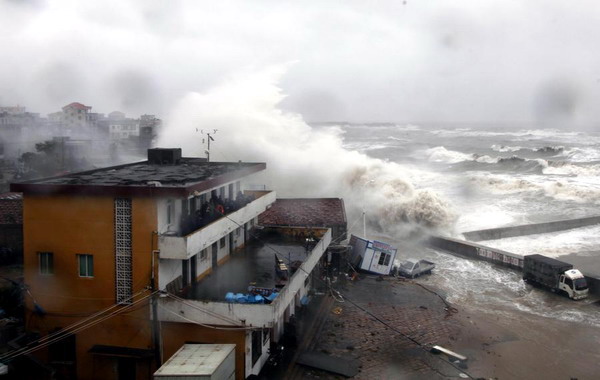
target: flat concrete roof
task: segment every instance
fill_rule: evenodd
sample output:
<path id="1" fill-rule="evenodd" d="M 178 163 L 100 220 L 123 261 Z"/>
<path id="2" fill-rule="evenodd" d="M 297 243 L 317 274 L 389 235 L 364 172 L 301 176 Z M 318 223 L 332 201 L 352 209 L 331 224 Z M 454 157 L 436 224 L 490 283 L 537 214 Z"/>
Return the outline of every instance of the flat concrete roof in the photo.
<path id="1" fill-rule="evenodd" d="M 195 283 L 185 292 L 184 297 L 188 299 L 225 302 L 225 297 L 228 292 L 247 294 L 249 285 L 265 288 L 274 288 L 276 284 L 275 255 L 287 265 L 291 275 L 291 263 L 298 261 L 304 262 L 307 257 L 306 249 L 304 243 L 278 234 L 270 234 L 262 237 L 260 242 L 250 242 L 241 250 L 231 255 L 227 262 L 213 269 L 212 273 Z"/>
<path id="2" fill-rule="evenodd" d="M 80 194 L 84 195 L 151 196 L 166 196 L 183 197 L 195 191 L 204 191 L 266 169 L 266 163 L 224 162 L 207 162 L 201 158 L 182 158 L 179 164 L 166 165 L 152 164 L 147 161 L 103 168 L 11 184 L 11 191 L 21 192 L 25 194 Z"/>

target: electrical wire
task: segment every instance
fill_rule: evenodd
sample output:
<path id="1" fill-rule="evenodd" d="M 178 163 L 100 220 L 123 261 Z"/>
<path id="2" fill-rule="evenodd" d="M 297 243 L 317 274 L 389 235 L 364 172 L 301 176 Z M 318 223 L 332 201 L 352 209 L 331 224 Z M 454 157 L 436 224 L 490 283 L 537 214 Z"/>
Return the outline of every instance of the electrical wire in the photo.
<path id="1" fill-rule="evenodd" d="M 380 323 L 416 345 L 425 352 L 434 355 L 426 347 L 426 345 L 424 345 L 408 335 L 403 333 L 388 323 L 377 316 L 367 309 L 359 305 L 353 301 L 345 295 L 338 291 L 338 295 L 339 294 L 344 296 L 345 300 L 366 314 L 370 316 Z M 471 379 L 475 379 L 474 377 L 449 361 L 445 361 L 437 356 L 432 356 L 437 358 L 443 362 L 449 364 L 457 370 L 466 375 Z M 261 239 L 255 234 L 251 232 L 252 236 L 259 241 L 272 250 L 281 255 L 285 258 L 283 254 L 279 252 Z M 224 217 L 232 221 L 236 224 L 241 227 L 240 224 L 223 213 L 221 213 Z M 309 275 L 311 274 L 307 272 L 301 267 L 297 269 L 299 269 Z M 323 282 L 327 287 L 327 283 L 321 279 L 317 278 L 317 280 Z"/>
<path id="2" fill-rule="evenodd" d="M 75 323 L 65 328 L 28 343 L 27 346 L 12 351 L 0 356 L 0 361 L 4 362 L 12 360 L 19 356 L 27 354 L 47 346 L 57 341 L 84 330 L 115 316 L 121 314 L 132 311 L 131 308 L 135 305 L 147 299 L 158 292 L 158 290 L 124 306 L 117 303 L 106 309 L 102 310 L 90 317 L 81 321 Z M 122 306 L 122 308 L 118 310 L 110 312 L 108 315 L 102 315 L 118 306 Z M 125 300 L 128 301 L 144 292 L 142 291 Z M 100 317 L 97 319 L 93 318 Z"/>
<path id="3" fill-rule="evenodd" d="M 147 295 L 140 299 L 135 301 L 121 309 L 93 321 L 88 324 L 71 330 L 65 333 L 62 330 L 53 338 L 35 346 L 31 347 L 31 343 L 27 346 L 17 350 L 8 353 L 0 357 L 0 361 L 5 362 L 13 360 L 17 357 L 31 353 L 72 335 L 94 326 L 104 321 L 122 313 L 136 304 L 148 299 L 157 292 Z"/>
<path id="4" fill-rule="evenodd" d="M 200 322 L 192 320 L 182 315 L 178 314 L 171 310 L 160 305 L 159 304 L 159 308 L 160 308 L 176 316 L 177 317 L 187 321 L 194 324 L 207 328 L 218 330 L 238 331 L 249 330 L 254 330 L 261 329 L 263 328 L 255 327 L 240 326 L 236 327 L 225 327 L 215 326 L 204 324 Z"/>
<path id="5" fill-rule="evenodd" d="M 202 308 L 198 306 L 191 303 L 187 300 L 177 296 L 171 293 L 165 292 L 166 295 L 190 307 L 203 312 L 217 318 L 234 325 L 238 325 L 242 321 L 236 321 L 220 314 Z"/>

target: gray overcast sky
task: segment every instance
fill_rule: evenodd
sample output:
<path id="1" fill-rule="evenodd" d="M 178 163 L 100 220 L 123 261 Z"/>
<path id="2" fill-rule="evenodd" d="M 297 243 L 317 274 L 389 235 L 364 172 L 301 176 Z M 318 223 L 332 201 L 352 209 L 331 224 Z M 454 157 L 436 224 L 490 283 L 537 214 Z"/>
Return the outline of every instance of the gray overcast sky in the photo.
<path id="1" fill-rule="evenodd" d="M 0 105 L 25 104 L 31 111 L 51 112 L 72 101 L 80 101 L 103 113 L 118 109 L 133 114 L 150 112 L 164 114 L 188 92 L 206 92 L 230 76 L 274 65 L 289 64 L 280 84 L 287 97 L 281 107 L 300 113 L 309 121 L 536 121 L 559 120 L 589 123 L 599 119 L 600 55 L 597 39 L 600 34 L 600 8 L 595 1 L 522 0 L 518 1 L 308 1 L 294 2 L 272 1 L 88 1 L 0 0 Z"/>

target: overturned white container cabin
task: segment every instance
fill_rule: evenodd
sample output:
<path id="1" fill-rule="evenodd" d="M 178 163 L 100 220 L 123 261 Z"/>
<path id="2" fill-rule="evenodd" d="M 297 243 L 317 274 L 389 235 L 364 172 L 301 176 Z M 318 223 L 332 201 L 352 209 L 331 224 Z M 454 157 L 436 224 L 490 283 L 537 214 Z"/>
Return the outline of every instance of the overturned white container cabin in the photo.
<path id="1" fill-rule="evenodd" d="M 386 243 L 365 239 L 352 235 L 350 241 L 350 245 L 352 249 L 351 263 L 358 269 L 377 274 L 388 275 L 393 265 L 395 257 L 396 257 L 397 249 Z"/>
<path id="2" fill-rule="evenodd" d="M 154 380 L 172 380 L 176 379 L 181 380 L 231 380 L 235 379 L 235 344 L 185 344 L 165 363 L 154 373 Z"/>

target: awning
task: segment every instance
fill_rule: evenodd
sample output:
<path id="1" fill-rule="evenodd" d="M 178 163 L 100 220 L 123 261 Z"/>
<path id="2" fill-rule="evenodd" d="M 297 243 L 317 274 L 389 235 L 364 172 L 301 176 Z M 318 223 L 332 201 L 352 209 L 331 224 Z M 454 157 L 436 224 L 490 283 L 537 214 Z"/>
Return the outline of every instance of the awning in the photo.
<path id="1" fill-rule="evenodd" d="M 88 352 L 95 355 L 107 356 L 116 357 L 123 357 L 141 359 L 145 359 L 152 358 L 154 354 L 153 350 L 147 349 L 134 348 L 117 346 L 99 345 L 94 345 Z"/>

